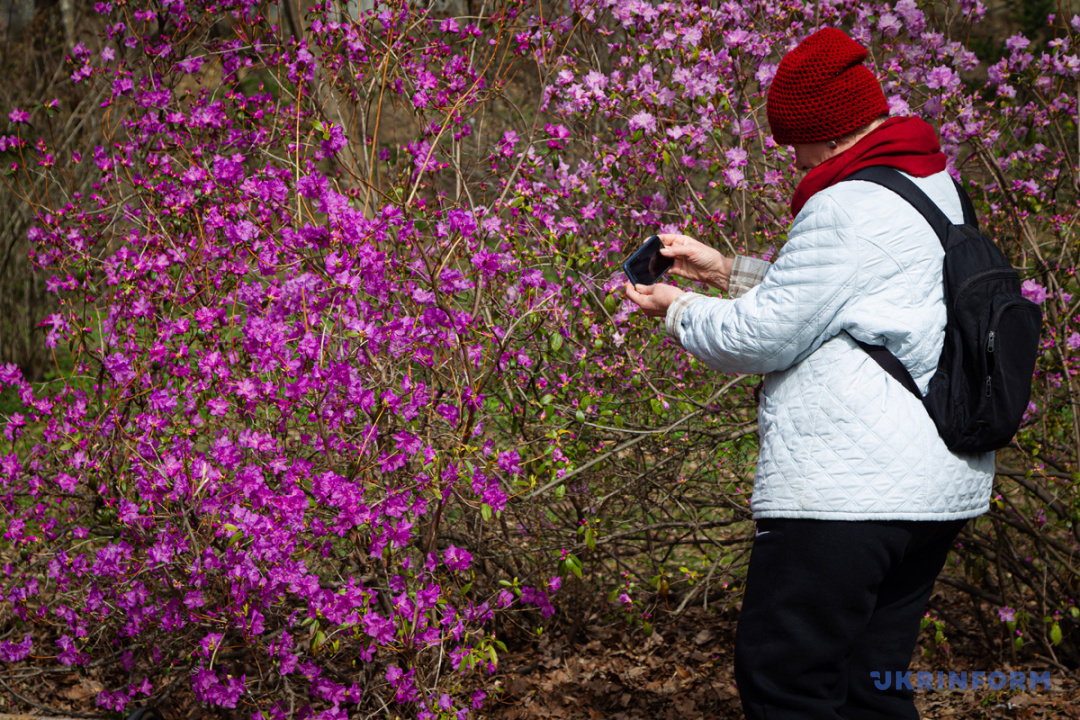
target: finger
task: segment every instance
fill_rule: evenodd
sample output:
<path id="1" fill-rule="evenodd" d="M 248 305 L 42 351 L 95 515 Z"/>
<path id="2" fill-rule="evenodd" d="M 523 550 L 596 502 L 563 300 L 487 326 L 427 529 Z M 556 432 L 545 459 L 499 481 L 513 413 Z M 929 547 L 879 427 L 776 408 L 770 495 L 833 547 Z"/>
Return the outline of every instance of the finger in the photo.
<path id="1" fill-rule="evenodd" d="M 652 285 L 636 284 L 635 289 L 639 295 L 647 297 L 652 295 L 654 290 L 654 286 Z"/>
<path id="2" fill-rule="evenodd" d="M 627 298 L 632 302 L 640 309 L 648 315 L 653 312 L 652 305 L 652 299 L 645 295 L 638 293 L 631 284 L 627 283 L 625 287 Z"/>
<path id="3" fill-rule="evenodd" d="M 634 285 L 627 283 L 624 286 L 624 290 L 627 297 L 629 299 L 640 306 L 643 302 L 647 302 L 648 298 L 643 294 L 637 291 Z"/>
<path id="4" fill-rule="evenodd" d="M 687 257 L 695 252 L 695 248 L 693 246 L 684 244 L 675 244 L 673 245 L 668 245 L 660 249 L 659 253 L 664 256 L 670 258 Z"/>
<path id="5" fill-rule="evenodd" d="M 672 267 L 668 272 L 672 275 L 693 280 L 697 278 L 697 274 L 688 263 L 683 262 L 680 258 Z"/>
<path id="6" fill-rule="evenodd" d="M 660 234 L 659 237 L 665 246 L 693 244 L 698 242 L 697 240 L 689 236 L 680 234 Z"/>

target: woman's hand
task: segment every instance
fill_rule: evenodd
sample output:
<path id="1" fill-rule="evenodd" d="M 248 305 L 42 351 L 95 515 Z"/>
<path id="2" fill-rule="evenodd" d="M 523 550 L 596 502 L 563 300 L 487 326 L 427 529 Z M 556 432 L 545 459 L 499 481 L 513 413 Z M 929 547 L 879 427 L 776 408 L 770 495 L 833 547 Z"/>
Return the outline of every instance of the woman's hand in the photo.
<path id="1" fill-rule="evenodd" d="M 639 306 L 648 317 L 665 317 L 668 309 L 674 300 L 685 292 L 680 289 L 668 284 L 636 285 L 626 283 L 624 287 L 626 297 Z"/>
<path id="2" fill-rule="evenodd" d="M 675 260 L 671 272 L 676 275 L 690 280 L 704 282 L 724 292 L 728 291 L 733 259 L 724 256 L 716 250 L 689 236 L 676 234 L 662 234 L 658 235 L 665 247 L 659 252 L 664 256 Z"/>

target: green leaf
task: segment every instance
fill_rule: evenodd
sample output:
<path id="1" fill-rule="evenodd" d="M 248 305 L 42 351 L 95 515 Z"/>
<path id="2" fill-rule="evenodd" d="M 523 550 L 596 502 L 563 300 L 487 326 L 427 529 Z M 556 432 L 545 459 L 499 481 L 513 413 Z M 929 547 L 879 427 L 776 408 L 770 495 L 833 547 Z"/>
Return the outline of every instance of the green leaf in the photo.
<path id="1" fill-rule="evenodd" d="M 481 507 L 482 518 L 486 521 L 490 521 L 492 517 L 492 508 L 488 504 L 484 503 Z"/>
<path id="2" fill-rule="evenodd" d="M 549 337 L 549 347 L 552 352 L 558 352 L 563 345 L 563 338 L 561 334 L 557 332 L 553 332 Z"/>
<path id="3" fill-rule="evenodd" d="M 595 550 L 596 544 L 596 540 L 595 533 L 592 528 L 586 528 L 585 533 L 585 543 L 587 547 L 591 550 Z"/>
<path id="4" fill-rule="evenodd" d="M 657 398 L 653 398 L 650 400 L 650 404 L 655 414 L 660 415 L 664 413 L 663 403 Z"/>
<path id="5" fill-rule="evenodd" d="M 540 401 L 541 405 L 545 406 L 549 404 L 553 401 L 554 397 L 551 393 L 543 395 Z"/>
<path id="6" fill-rule="evenodd" d="M 609 294 L 604 300 L 604 307 L 606 311 L 610 314 L 615 312 L 617 305 L 617 297 L 613 294 Z"/>
<path id="7" fill-rule="evenodd" d="M 1052 626 L 1050 634 L 1051 643 L 1056 646 L 1060 644 L 1062 640 L 1062 632 L 1059 623 L 1055 621 Z"/>

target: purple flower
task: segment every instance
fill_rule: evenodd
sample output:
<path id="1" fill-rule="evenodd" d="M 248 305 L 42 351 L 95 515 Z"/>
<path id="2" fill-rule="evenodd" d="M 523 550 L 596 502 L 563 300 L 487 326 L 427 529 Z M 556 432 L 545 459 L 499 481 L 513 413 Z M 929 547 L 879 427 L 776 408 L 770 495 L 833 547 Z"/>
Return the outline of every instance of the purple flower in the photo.
<path id="1" fill-rule="evenodd" d="M 743 186 L 745 178 L 743 171 L 737 167 L 728 167 L 722 173 L 725 183 L 731 187 L 738 188 Z"/>
<path id="2" fill-rule="evenodd" d="M 1048 292 L 1042 285 L 1031 279 L 1024 281 L 1021 288 L 1023 297 L 1028 299 L 1037 304 L 1041 304 L 1048 298 Z"/>
<path id="3" fill-rule="evenodd" d="M 1007 39 L 1005 44 L 1007 49 L 1012 52 L 1025 49 L 1030 45 L 1031 41 L 1022 35 L 1018 34 Z"/>
<path id="4" fill-rule="evenodd" d="M 929 89 L 944 89 L 948 90 L 953 89 L 959 86 L 960 80 L 954 71 L 945 66 L 938 66 L 929 71 L 926 77 L 926 84 Z"/>
<path id="5" fill-rule="evenodd" d="M 203 63 L 203 57 L 187 56 L 185 59 L 177 63 L 176 68 L 185 73 L 193 74 L 199 71 Z"/>
<path id="6" fill-rule="evenodd" d="M 393 641 L 394 635 L 394 625 L 392 621 L 383 617 L 376 612 L 370 611 L 362 619 L 361 624 L 364 631 L 379 645 L 388 645 Z"/>
<path id="7" fill-rule="evenodd" d="M 522 471 L 520 465 L 520 456 L 517 450 L 510 450 L 500 454 L 497 461 L 497 466 L 503 471 L 513 475 L 520 474 Z"/>
<path id="8" fill-rule="evenodd" d="M 67 635 L 62 635 L 56 642 L 61 650 L 57 657 L 58 662 L 64 665 L 69 666 L 79 664 L 80 660 L 79 654 L 75 645 L 74 639 Z"/>
<path id="9" fill-rule="evenodd" d="M 921 31 L 925 26 L 926 21 L 922 11 L 918 6 L 916 0 L 898 0 L 894 8 L 896 12 L 903 20 L 908 29 L 909 33 L 913 35 Z"/>
<path id="10" fill-rule="evenodd" d="M 33 645 L 32 637 L 28 635 L 19 642 L 11 641 L 6 641 L 0 642 L 0 661 L 5 662 L 18 662 L 26 658 L 31 652 Z"/>
<path id="11" fill-rule="evenodd" d="M 910 107 L 906 100 L 902 97 L 893 95 L 888 97 L 887 100 L 889 108 L 889 114 L 895 116 L 906 116 L 910 114 Z"/>
<path id="12" fill-rule="evenodd" d="M 24 123 L 28 123 L 29 119 L 29 112 L 21 110 L 16 107 L 10 112 L 9 117 L 10 121 L 17 124 Z"/>
<path id="13" fill-rule="evenodd" d="M 629 128 L 634 131 L 641 129 L 648 134 L 656 130 L 656 121 L 653 115 L 647 112 L 641 111 L 629 119 Z"/>
<path id="14" fill-rule="evenodd" d="M 337 125 L 330 124 L 324 133 L 320 142 L 321 154 L 323 158 L 331 157 L 340 151 L 347 145 L 347 141 L 341 127 Z"/>
<path id="15" fill-rule="evenodd" d="M 444 562 L 449 569 L 456 571 L 465 571 L 470 567 L 472 560 L 471 554 L 466 550 L 451 545 L 444 553 Z"/>
<path id="16" fill-rule="evenodd" d="M 747 164 L 748 154 L 745 149 L 738 147 L 733 147 L 724 151 L 724 154 L 730 164 L 736 167 L 742 167 Z"/>
<path id="17" fill-rule="evenodd" d="M 1006 606 L 998 609 L 1000 620 L 1003 622 L 1011 622 L 1015 620 L 1015 610 L 1008 606 Z"/>

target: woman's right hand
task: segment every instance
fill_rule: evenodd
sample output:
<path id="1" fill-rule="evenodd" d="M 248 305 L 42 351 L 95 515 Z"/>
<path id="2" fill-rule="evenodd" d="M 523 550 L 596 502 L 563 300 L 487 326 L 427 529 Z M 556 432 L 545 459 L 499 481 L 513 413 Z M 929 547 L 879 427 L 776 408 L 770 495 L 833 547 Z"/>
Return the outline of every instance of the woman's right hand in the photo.
<path id="1" fill-rule="evenodd" d="M 671 271 L 675 275 L 694 281 L 704 282 L 724 292 L 728 291 L 733 259 L 724 256 L 716 250 L 689 236 L 677 234 L 662 234 L 658 236 L 666 246 L 659 251 L 662 255 L 675 261 Z"/>

